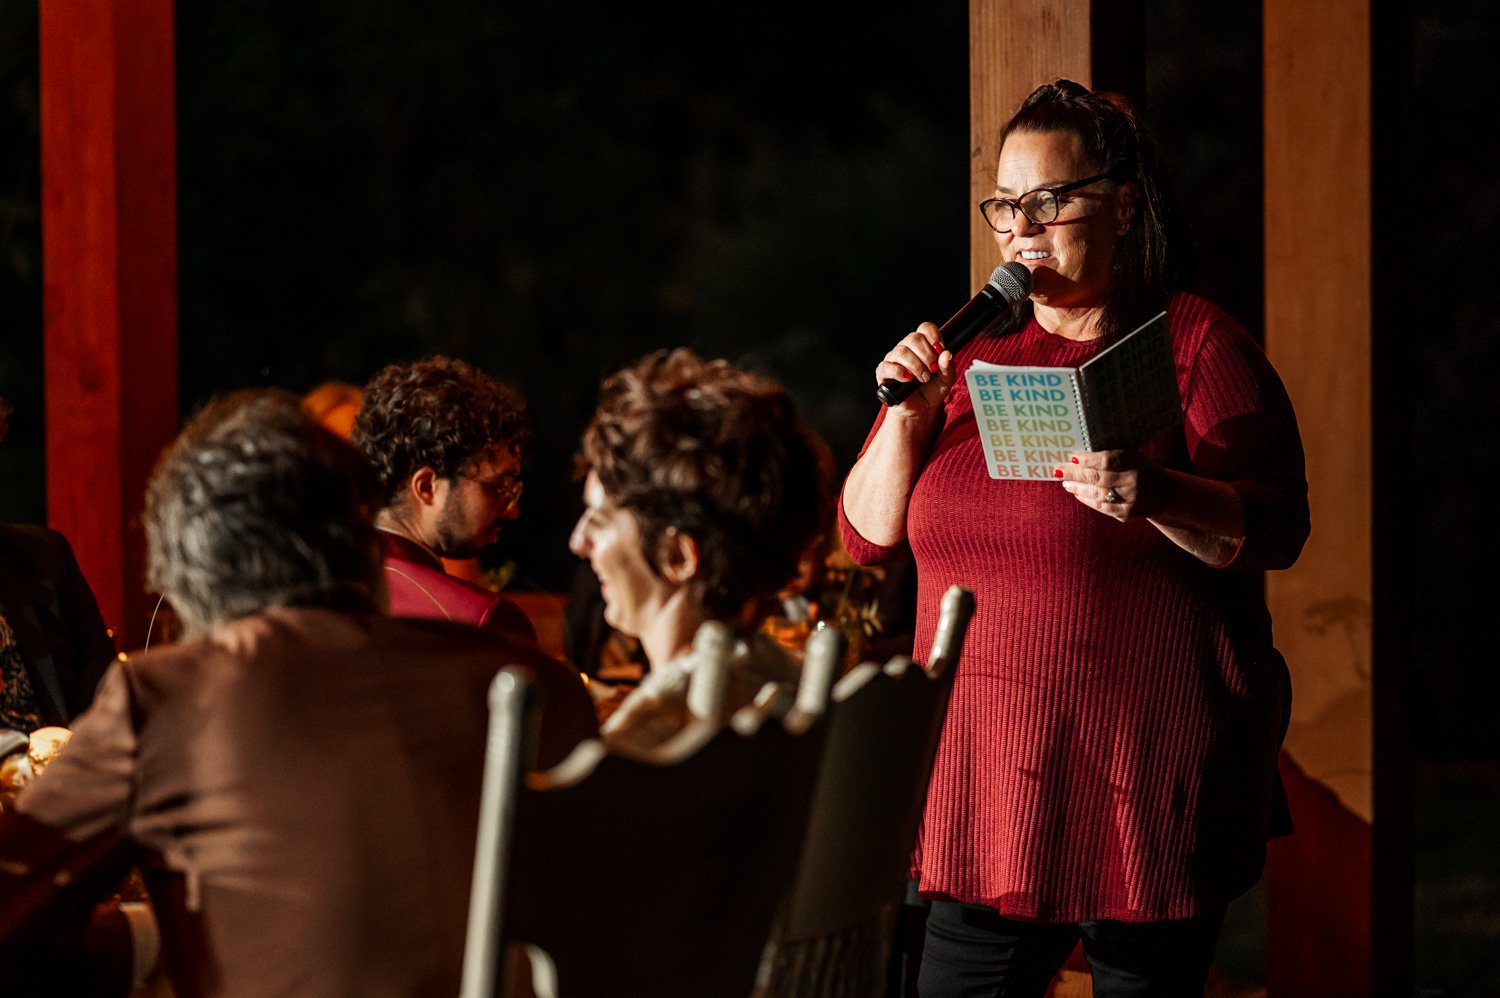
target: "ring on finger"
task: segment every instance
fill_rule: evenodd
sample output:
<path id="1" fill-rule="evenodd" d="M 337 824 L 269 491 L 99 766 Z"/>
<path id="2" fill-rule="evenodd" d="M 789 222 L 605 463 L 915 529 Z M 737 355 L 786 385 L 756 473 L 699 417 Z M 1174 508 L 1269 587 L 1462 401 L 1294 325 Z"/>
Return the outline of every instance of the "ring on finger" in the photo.
<path id="1" fill-rule="evenodd" d="M 1123 500 L 1113 487 L 1109 488 L 1104 497 L 1104 501 L 1111 503 L 1121 503 Z"/>

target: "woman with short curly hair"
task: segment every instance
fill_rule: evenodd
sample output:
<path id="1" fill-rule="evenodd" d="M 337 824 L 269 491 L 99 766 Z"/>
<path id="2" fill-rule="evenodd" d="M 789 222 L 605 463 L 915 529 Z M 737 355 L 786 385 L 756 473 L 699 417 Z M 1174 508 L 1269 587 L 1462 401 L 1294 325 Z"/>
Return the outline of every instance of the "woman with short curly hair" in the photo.
<path id="1" fill-rule="evenodd" d="M 600 583 L 608 625 L 639 639 L 652 668 L 645 681 L 604 724 L 605 741 L 649 747 L 677 732 L 687 722 L 686 689 L 694 665 L 690 646 L 699 625 L 708 620 L 724 621 L 739 634 L 726 710 L 747 704 L 765 681 L 794 679 L 796 664 L 769 639 L 754 632 L 766 602 L 796 574 L 800 557 L 824 526 L 828 487 L 817 438 L 801 420 L 791 395 L 771 380 L 737 369 L 724 360 L 704 361 L 686 349 L 654 354 L 605 380 L 596 414 L 585 433 L 578 468 L 585 478 L 585 509 L 570 538 L 570 549 L 588 560 Z"/>

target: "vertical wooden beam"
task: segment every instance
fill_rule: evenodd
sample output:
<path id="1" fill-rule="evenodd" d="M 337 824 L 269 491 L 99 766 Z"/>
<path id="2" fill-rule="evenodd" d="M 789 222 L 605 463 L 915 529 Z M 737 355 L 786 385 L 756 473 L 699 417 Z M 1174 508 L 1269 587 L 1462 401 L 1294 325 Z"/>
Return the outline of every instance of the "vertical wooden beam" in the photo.
<path id="1" fill-rule="evenodd" d="M 1380 167 L 1376 158 L 1376 32 L 1369 0 L 1266 0 L 1264 5 L 1266 345 L 1295 402 L 1307 450 L 1313 534 L 1296 568 L 1267 579 L 1278 642 L 1292 670 L 1295 695 L 1283 766 L 1297 834 L 1272 844 L 1268 867 L 1268 981 L 1272 995 L 1410 994 L 1411 983 L 1410 814 L 1404 727 L 1390 695 L 1400 686 L 1399 611 L 1387 600 L 1376 600 L 1394 538 L 1373 529 L 1400 489 L 1396 475 L 1382 475 L 1373 448 L 1380 323 L 1372 303 L 1380 280 L 1372 219 Z M 1306 209 L 1324 223 L 1307 224 Z"/>
<path id="2" fill-rule="evenodd" d="M 149 613 L 144 595 L 139 517 L 144 484 L 159 450 L 173 435 L 177 422 L 175 97 L 172 0 L 48 0 L 40 5 L 40 67 L 48 520 L 69 537 L 108 622 L 131 648 L 143 640 Z"/>
<path id="3" fill-rule="evenodd" d="M 1066 77 L 1089 87 L 1119 91 L 1140 102 L 1144 89 L 1144 0 L 1041 0 L 1020 4 L 988 0 L 970 0 L 971 205 L 992 195 L 1000 129 L 1028 93 L 1039 85 Z M 971 288 L 981 287 L 999 261 L 992 234 L 975 210 L 971 210 Z"/>
<path id="4" fill-rule="evenodd" d="M 970 0 L 970 32 L 971 206 L 993 194 L 999 131 L 1024 98 L 1037 86 L 1064 77 L 1089 87 L 1117 91 L 1142 104 L 1144 96 L 1144 0 L 1037 0 L 1025 3 L 1006 3 L 999 0 Z M 970 208 L 970 286 L 974 289 L 981 287 L 999 261 L 993 234 L 975 210 Z M 1048 992 L 1055 998 L 1092 993 L 1086 967 L 1077 949 Z"/>

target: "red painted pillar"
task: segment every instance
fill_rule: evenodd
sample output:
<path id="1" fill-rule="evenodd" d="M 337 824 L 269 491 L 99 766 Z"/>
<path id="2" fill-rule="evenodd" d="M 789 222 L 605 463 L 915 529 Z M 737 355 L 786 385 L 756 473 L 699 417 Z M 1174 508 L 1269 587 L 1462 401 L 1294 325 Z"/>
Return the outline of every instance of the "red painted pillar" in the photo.
<path id="1" fill-rule="evenodd" d="M 126 648 L 140 646 L 149 616 L 143 576 L 143 540 L 139 520 L 144 484 L 154 461 L 177 427 L 177 358 L 174 41 L 172 0 L 48 0 L 40 5 L 40 79 L 48 521 L 70 539 L 107 620 Z"/>

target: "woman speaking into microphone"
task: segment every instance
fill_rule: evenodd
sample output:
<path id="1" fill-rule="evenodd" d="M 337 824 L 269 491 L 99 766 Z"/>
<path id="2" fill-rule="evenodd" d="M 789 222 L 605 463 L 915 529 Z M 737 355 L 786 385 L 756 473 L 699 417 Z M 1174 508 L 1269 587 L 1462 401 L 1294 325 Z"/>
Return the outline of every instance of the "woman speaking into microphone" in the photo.
<path id="1" fill-rule="evenodd" d="M 1274 646 L 1259 573 L 1292 565 L 1310 531 L 1303 450 L 1287 392 L 1261 350 L 1228 315 L 1186 290 L 1184 229 L 1153 140 L 1126 101 L 1064 80 L 1034 90 L 1002 130 L 994 196 L 980 205 L 1004 260 L 1030 270 L 1031 295 L 984 333 L 953 351 L 930 322 L 904 337 L 875 369 L 876 382 L 913 382 L 917 389 L 882 411 L 843 489 L 839 521 L 848 552 L 863 563 L 914 556 L 920 580 L 916 648 L 930 644 L 941 594 L 955 583 L 975 591 L 976 605 L 940 744 L 915 859 L 921 894 L 933 900 L 920 976 L 922 995 L 1040 995 L 1080 938 L 1099 995 L 1201 995 L 1226 906 L 1258 880 L 1279 794 L 1275 763 L 1291 705 L 1287 669 Z M 1167 313 L 1182 422 L 1133 449 L 1070 453 L 1047 482 L 990 478 L 963 373 L 972 362 L 1077 368 L 1161 310 Z"/>

